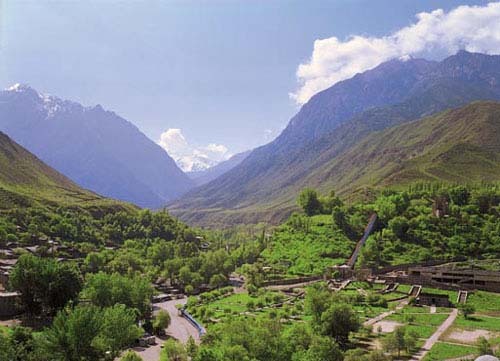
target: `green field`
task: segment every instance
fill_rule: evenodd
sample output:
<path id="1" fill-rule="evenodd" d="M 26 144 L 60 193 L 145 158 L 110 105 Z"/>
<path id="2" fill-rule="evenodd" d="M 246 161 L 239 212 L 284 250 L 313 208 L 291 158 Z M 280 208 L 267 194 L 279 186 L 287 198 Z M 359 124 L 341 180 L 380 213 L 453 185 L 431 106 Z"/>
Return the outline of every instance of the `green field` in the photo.
<path id="1" fill-rule="evenodd" d="M 201 321 L 206 325 L 221 322 L 238 317 L 277 317 L 285 319 L 289 318 L 298 319 L 303 318 L 303 300 L 300 299 L 294 300 L 280 292 L 262 291 L 255 295 L 250 295 L 247 293 L 232 294 L 221 297 L 216 300 L 204 303 L 196 303 L 195 298 L 191 298 L 188 306 L 188 310 L 193 316 Z M 287 300 L 286 304 L 280 304 Z"/>
<path id="2" fill-rule="evenodd" d="M 408 330 L 413 330 L 421 338 L 427 338 L 431 336 L 441 324 L 445 321 L 449 314 L 433 314 L 418 312 L 413 313 L 410 315 L 407 309 L 404 313 L 399 311 L 394 314 L 387 317 L 386 320 L 390 320 L 398 322 L 407 325 Z"/>
<path id="3" fill-rule="evenodd" d="M 476 313 L 494 316 L 500 316 L 500 295 L 494 293 L 481 291 L 477 291 L 468 295 L 467 303 L 471 305 L 476 309 Z"/>
<path id="4" fill-rule="evenodd" d="M 444 343 L 446 342 L 437 342 L 427 355 L 425 357 L 422 361 L 440 361 L 452 358 L 457 358 L 470 355 L 475 355 L 477 352 L 476 347 L 463 345 Z"/>
<path id="5" fill-rule="evenodd" d="M 500 332 L 500 318 L 476 315 L 473 315 L 466 319 L 462 316 L 458 317 L 455 322 L 454 326 L 464 329 L 472 330 L 477 329 L 482 329 L 492 331 L 496 331 Z"/>

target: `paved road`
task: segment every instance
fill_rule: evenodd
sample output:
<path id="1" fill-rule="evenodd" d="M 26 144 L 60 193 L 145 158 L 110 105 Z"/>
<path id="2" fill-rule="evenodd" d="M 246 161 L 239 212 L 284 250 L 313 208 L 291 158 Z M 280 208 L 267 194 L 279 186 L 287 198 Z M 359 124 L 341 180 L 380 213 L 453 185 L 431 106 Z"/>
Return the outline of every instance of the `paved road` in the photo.
<path id="1" fill-rule="evenodd" d="M 166 310 L 170 315 L 171 319 L 171 323 L 166 331 L 168 336 L 176 339 L 185 344 L 191 335 L 197 344 L 201 341 L 197 330 L 188 320 L 181 316 L 179 316 L 176 306 L 178 304 L 186 304 L 187 298 L 172 300 L 155 304 L 155 313 L 160 309 Z M 145 361 L 158 361 L 160 357 L 161 345 L 164 341 L 162 339 L 156 338 L 157 344 L 146 348 L 137 347 L 133 350 Z"/>
<path id="2" fill-rule="evenodd" d="M 412 357 L 410 361 L 417 361 L 422 360 L 429 351 L 433 346 L 439 339 L 444 332 L 452 325 L 456 318 L 458 314 L 458 309 L 453 309 L 449 316 L 440 326 L 437 330 L 425 343 L 418 353 Z"/>
<path id="3" fill-rule="evenodd" d="M 180 304 L 185 305 L 187 302 L 187 298 L 172 300 L 156 304 L 154 305 L 167 311 L 170 315 L 171 319 L 171 323 L 167 330 L 167 335 L 176 339 L 185 344 L 188 340 L 190 336 L 198 343 L 200 342 L 200 339 L 198 331 L 187 319 L 179 315 L 176 305 Z"/>

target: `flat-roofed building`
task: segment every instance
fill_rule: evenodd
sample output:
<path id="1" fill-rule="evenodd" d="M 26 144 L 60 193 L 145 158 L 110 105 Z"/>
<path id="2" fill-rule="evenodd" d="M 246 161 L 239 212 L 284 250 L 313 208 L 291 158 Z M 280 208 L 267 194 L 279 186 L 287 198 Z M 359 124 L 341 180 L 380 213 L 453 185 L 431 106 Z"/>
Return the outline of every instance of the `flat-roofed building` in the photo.
<path id="1" fill-rule="evenodd" d="M 0 317 L 11 317 L 19 314 L 19 293 L 15 292 L 0 292 Z"/>
<path id="2" fill-rule="evenodd" d="M 474 269 L 472 268 L 466 268 L 462 269 L 442 266 L 440 267 L 412 267 L 408 268 L 408 277 L 411 282 L 416 282 L 421 284 L 436 285 L 443 284 L 457 286 L 458 288 L 471 289 L 476 289 L 494 292 L 500 292 L 500 272 Z"/>

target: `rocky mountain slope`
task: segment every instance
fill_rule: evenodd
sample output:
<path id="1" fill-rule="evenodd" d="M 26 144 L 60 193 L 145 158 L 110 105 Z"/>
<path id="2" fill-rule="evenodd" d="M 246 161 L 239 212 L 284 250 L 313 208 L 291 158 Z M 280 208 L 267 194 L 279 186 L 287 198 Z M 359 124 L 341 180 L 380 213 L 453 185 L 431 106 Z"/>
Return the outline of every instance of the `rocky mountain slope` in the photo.
<path id="1" fill-rule="evenodd" d="M 173 212 L 188 222 L 202 224 L 252 222 L 263 220 L 280 220 L 295 207 L 295 196 L 302 187 L 309 185 L 309 176 L 329 167 L 330 162 L 354 146 L 371 133 L 448 109 L 458 107 L 476 100 L 500 100 L 500 57 L 462 51 L 438 63 L 419 59 L 403 60 L 392 60 L 353 78 L 336 84 L 330 88 L 315 95 L 299 112 L 276 140 L 253 151 L 240 165 L 213 181 L 189 193 L 169 206 Z M 332 182 L 324 182 L 335 190 L 338 186 Z"/>
<path id="2" fill-rule="evenodd" d="M 182 194 L 193 186 L 193 182 L 180 170 L 172 159 L 162 148 L 149 139 L 132 124 L 114 113 L 103 109 L 100 105 L 93 107 L 84 107 L 77 103 L 41 94 L 28 86 L 16 85 L 0 93 L 0 129 L 52 167 L 65 175 L 81 186 L 108 197 L 131 202 L 143 207 L 160 208 L 168 201 Z"/>

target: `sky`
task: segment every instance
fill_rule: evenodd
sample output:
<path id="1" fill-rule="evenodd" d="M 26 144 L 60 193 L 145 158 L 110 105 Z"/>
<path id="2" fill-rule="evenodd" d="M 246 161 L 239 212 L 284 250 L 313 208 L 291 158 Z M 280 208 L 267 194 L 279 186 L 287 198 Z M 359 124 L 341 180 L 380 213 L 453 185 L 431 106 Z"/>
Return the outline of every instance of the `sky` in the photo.
<path id="1" fill-rule="evenodd" d="M 6 88 L 15 83 L 27 83 L 39 91 L 90 105 L 100 104 L 132 122 L 150 138 L 184 161 L 208 157 L 208 163 L 213 164 L 234 154 L 269 142 L 285 127 L 289 120 L 314 93 L 393 57 L 417 56 L 442 57 L 461 48 L 496 53 L 500 36 L 497 9 L 487 7 L 487 1 L 423 0 L 339 0 L 321 1 L 269 0 L 93 1 L 0 0 L 0 88 Z M 481 5 L 479 9 L 468 7 L 463 10 L 453 10 L 461 5 Z M 486 26 L 478 35 L 475 28 Z"/>

